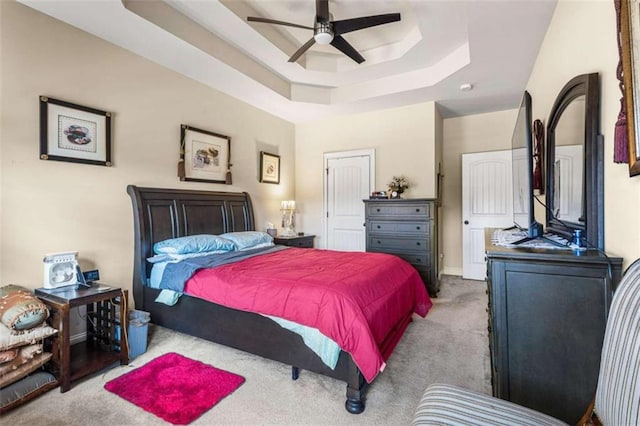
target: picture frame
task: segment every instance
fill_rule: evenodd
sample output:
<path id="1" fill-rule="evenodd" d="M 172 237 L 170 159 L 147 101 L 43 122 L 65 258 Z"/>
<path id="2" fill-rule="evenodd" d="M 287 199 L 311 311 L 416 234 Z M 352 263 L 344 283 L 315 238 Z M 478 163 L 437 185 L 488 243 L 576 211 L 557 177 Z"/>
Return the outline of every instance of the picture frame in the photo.
<path id="1" fill-rule="evenodd" d="M 271 154 L 260 150 L 260 182 L 265 183 L 280 184 L 280 156 L 275 154 Z"/>
<path id="2" fill-rule="evenodd" d="M 231 138 L 217 133 L 181 124 L 180 143 L 180 157 L 179 176 L 181 181 L 189 181 L 228 184 L 230 180 L 230 149 Z"/>
<path id="3" fill-rule="evenodd" d="M 111 155 L 111 113 L 109 112 L 64 101 L 45 96 L 40 96 L 40 160 L 47 160 L 62 161 L 104 166 L 108 167 L 112 166 Z"/>
<path id="4" fill-rule="evenodd" d="M 625 106 L 626 110 L 629 154 L 629 176 L 640 175 L 640 136 L 638 132 L 640 128 L 640 84 L 635 84 L 640 77 L 640 8 L 637 2 L 626 0 L 622 0 L 620 4 L 620 38 L 621 56 L 623 68 Z"/>

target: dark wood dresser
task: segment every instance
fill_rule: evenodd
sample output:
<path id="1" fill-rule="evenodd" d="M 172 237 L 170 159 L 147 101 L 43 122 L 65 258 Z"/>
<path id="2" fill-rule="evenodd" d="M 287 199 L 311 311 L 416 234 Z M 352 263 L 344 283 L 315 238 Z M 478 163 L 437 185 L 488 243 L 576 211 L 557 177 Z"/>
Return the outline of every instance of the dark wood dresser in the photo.
<path id="1" fill-rule="evenodd" d="M 607 257 L 594 249 L 578 254 L 568 250 L 508 248 L 491 245 L 492 230 L 486 230 L 487 279 L 489 302 L 489 339 L 491 358 L 492 386 L 494 396 L 549 414 L 570 424 L 576 424 L 593 397 L 597 382 L 602 344 L 612 294 L 621 276 L 622 258 Z"/>
<path id="2" fill-rule="evenodd" d="M 396 255 L 407 261 L 416 268 L 425 284 L 430 295 L 434 298 L 439 290 L 437 248 L 437 208 L 435 199 L 382 199 L 378 200 L 364 200 L 365 206 L 366 232 L 366 252 L 382 252 Z"/>

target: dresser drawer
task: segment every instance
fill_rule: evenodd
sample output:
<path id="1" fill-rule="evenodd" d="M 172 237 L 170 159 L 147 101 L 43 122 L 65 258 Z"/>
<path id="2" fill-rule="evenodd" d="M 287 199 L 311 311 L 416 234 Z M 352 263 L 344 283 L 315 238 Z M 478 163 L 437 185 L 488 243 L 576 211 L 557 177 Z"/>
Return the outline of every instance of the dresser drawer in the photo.
<path id="1" fill-rule="evenodd" d="M 395 253 L 395 255 L 405 260 L 409 263 L 415 266 L 419 266 L 427 269 L 431 267 L 430 262 L 430 255 L 427 253 L 417 253 L 413 254 L 399 253 Z"/>
<path id="2" fill-rule="evenodd" d="M 369 203 L 366 207 L 366 216 L 370 218 L 385 216 L 409 218 L 413 217 L 423 219 L 430 219 L 433 215 L 431 209 L 433 203 L 419 202 L 412 203 L 408 202 L 401 203 L 381 202 L 378 203 Z"/>
<path id="3" fill-rule="evenodd" d="M 429 239 L 422 237 L 415 238 L 407 237 L 406 238 L 376 235 L 368 235 L 367 250 L 374 251 L 391 251 L 395 250 L 410 251 L 421 251 L 425 253 L 429 251 Z"/>
<path id="4" fill-rule="evenodd" d="M 369 224 L 369 233 L 398 233 L 419 235 L 429 237 L 429 222 L 403 222 L 397 221 L 393 222 L 389 221 L 381 221 L 373 220 L 368 222 Z"/>
<path id="5" fill-rule="evenodd" d="M 372 250 L 372 252 L 383 252 L 388 254 L 392 254 L 396 256 L 401 258 L 417 268 L 419 266 L 421 270 L 424 269 L 428 269 L 431 267 L 430 262 L 430 257 L 428 253 L 401 253 L 389 251 Z"/>

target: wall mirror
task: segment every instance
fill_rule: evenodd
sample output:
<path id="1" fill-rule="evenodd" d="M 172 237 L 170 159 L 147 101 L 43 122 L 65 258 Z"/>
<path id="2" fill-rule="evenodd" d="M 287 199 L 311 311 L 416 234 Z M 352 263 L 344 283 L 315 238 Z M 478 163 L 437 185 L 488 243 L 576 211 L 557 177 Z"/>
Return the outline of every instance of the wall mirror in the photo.
<path id="1" fill-rule="evenodd" d="M 604 249 L 604 177 L 603 140 L 599 132 L 600 120 L 599 104 L 600 96 L 599 77 L 597 73 L 578 75 L 570 80 L 559 93 L 552 107 L 547 125 L 547 210 L 546 215 L 547 231 L 559 234 L 570 240 L 575 229 L 582 231 L 583 243 L 591 248 Z"/>

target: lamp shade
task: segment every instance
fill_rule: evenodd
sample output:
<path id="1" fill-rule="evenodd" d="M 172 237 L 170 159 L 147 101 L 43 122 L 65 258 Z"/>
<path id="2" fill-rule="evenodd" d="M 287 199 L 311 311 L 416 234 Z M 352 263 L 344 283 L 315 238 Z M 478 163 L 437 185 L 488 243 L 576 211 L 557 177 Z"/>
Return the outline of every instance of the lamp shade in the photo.
<path id="1" fill-rule="evenodd" d="M 293 200 L 285 200 L 281 202 L 281 210 L 295 210 L 295 201 Z"/>

